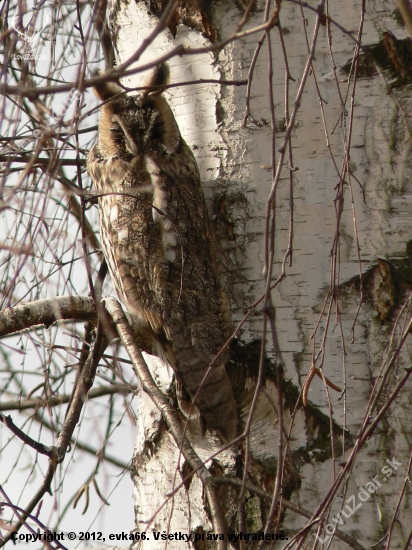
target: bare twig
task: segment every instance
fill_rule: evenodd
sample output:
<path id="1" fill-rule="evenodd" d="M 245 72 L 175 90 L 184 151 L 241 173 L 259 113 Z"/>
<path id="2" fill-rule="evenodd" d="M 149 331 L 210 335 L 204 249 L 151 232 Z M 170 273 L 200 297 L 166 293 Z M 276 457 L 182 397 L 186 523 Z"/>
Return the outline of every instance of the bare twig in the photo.
<path id="1" fill-rule="evenodd" d="M 52 407 L 67 403 L 70 401 L 71 396 L 67 394 L 57 396 L 45 399 L 46 398 L 36 398 L 24 399 L 20 401 L 4 401 L 0 403 L 0 411 L 22 410 L 33 409 L 39 410 L 39 408 Z M 109 386 L 101 386 L 90 391 L 88 395 L 88 399 L 93 399 L 109 395 L 126 395 L 136 390 L 138 386 L 122 384 L 114 384 Z"/>
<path id="2" fill-rule="evenodd" d="M 46 446 L 41 443 L 36 441 L 25 433 L 15 425 L 11 417 L 0 414 L 0 422 L 2 422 L 24 443 L 31 447 L 39 453 L 47 456 L 51 458 L 53 454 L 52 448 Z"/>

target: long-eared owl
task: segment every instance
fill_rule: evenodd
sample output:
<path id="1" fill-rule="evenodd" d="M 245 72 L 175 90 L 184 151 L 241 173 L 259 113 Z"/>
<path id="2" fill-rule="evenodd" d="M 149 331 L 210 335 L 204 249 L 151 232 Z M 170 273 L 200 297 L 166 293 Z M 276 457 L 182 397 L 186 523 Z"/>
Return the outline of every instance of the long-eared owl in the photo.
<path id="1" fill-rule="evenodd" d="M 95 94 L 106 103 L 101 106 L 98 139 L 89 154 L 87 168 L 99 194 L 100 231 L 103 250 L 116 291 L 130 313 L 138 319 L 139 329 L 149 335 L 153 353 L 165 359 L 173 368 L 178 386 L 182 385 L 192 400 L 199 391 L 195 401 L 204 424 L 218 432 L 225 441 L 232 441 L 236 435 L 237 418 L 235 402 L 226 369 L 227 353 L 222 354 L 204 378 L 209 366 L 231 334 L 229 310 L 216 270 L 215 244 L 195 158 L 182 137 L 170 107 L 160 91 L 148 91 L 139 95 L 125 95 L 117 84 L 106 83 L 95 87 Z M 168 66 L 162 63 L 153 73 L 148 86 L 164 86 L 168 76 Z"/>

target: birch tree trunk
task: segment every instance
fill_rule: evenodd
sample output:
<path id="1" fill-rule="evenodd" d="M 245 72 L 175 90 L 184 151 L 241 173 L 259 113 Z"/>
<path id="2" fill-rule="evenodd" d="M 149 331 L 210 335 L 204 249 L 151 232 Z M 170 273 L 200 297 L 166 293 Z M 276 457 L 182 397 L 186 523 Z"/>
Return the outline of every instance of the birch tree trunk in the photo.
<path id="1" fill-rule="evenodd" d="M 407 33 L 399 23 L 392 3 L 354 1 L 304 6 L 294 1 L 274 5 L 260 1 L 244 4 L 226 0 L 210 3 L 181 3 L 169 23 L 150 41 L 165 5 L 138 1 L 112 3 L 111 26 L 117 30 L 118 63 L 126 61 L 140 47 L 147 46 L 134 67 L 140 67 L 169 55 L 172 83 L 184 83 L 166 92 L 182 134 L 196 156 L 213 225 L 219 241 L 219 263 L 237 331 L 229 369 L 233 382 L 244 438 L 225 450 L 213 433 L 202 438 L 195 427 L 189 428 L 189 441 L 214 478 L 226 531 L 217 531 L 214 514 L 201 481 L 186 462 L 149 397 L 141 390 L 139 401 L 139 425 L 134 462 L 136 529 L 147 534 L 140 548 L 160 548 L 165 544 L 162 534 L 169 535 L 167 549 L 178 549 L 189 534 L 195 548 L 255 548 L 259 544 L 279 548 L 387 548 L 406 548 L 411 540 L 410 501 L 411 427 L 410 362 L 412 202 L 411 173 L 410 92 L 404 75 L 395 77 L 374 64 L 369 48 L 359 50 L 356 46 L 392 42 L 392 57 Z M 152 374 L 163 392 L 170 390 L 171 374 L 160 362 L 152 361 Z M 141 86 L 146 74 L 140 73 L 123 79 L 126 86 Z M 249 540 L 241 540 L 238 533 L 249 533 Z M 258 543 L 261 530 L 269 539 Z"/>

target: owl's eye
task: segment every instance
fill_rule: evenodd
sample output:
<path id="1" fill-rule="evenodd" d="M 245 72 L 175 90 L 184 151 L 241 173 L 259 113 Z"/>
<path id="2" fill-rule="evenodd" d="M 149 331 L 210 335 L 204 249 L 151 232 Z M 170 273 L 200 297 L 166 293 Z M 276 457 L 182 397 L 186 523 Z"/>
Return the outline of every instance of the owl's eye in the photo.
<path id="1" fill-rule="evenodd" d="M 113 141 L 119 146 L 119 145 L 124 144 L 125 140 L 125 136 L 124 132 L 122 128 L 118 123 L 113 121 L 111 128 L 111 133 Z"/>
<path id="2" fill-rule="evenodd" d="M 120 126 L 117 122 L 113 122 L 113 124 L 111 128 L 111 131 L 115 139 L 117 137 L 121 137 L 123 134 L 122 128 Z"/>
<path id="3" fill-rule="evenodd" d="M 139 144 L 135 140 L 130 130 L 127 124 L 117 115 L 113 115 L 111 118 L 111 122 L 115 125 L 112 127 L 112 131 L 114 139 L 119 144 L 123 144 L 128 152 L 132 155 L 137 155 L 139 152 Z"/>

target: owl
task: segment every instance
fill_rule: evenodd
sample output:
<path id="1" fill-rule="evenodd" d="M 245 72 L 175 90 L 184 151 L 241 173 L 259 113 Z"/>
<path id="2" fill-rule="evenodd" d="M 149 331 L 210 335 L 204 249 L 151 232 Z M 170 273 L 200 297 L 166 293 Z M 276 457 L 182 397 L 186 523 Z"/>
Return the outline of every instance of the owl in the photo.
<path id="1" fill-rule="evenodd" d="M 204 428 L 215 429 L 226 443 L 236 437 L 237 418 L 235 401 L 225 366 L 228 356 L 225 352 L 220 355 L 204 379 L 210 365 L 232 332 L 228 304 L 217 274 L 214 236 L 211 228 L 197 164 L 192 152 L 182 137 L 171 109 L 161 91 L 168 78 L 168 66 L 162 63 L 154 72 L 148 85 L 157 89 L 137 95 L 126 95 L 118 85 L 106 82 L 93 90 L 102 101 L 97 142 L 89 152 L 87 168 L 98 193 L 101 243 L 115 289 L 135 321 L 135 325 L 145 341 L 151 343 L 151 351 L 173 367 L 177 386 L 195 402 Z M 188 403 L 182 397 L 178 402 L 183 413 L 188 414 Z"/>

